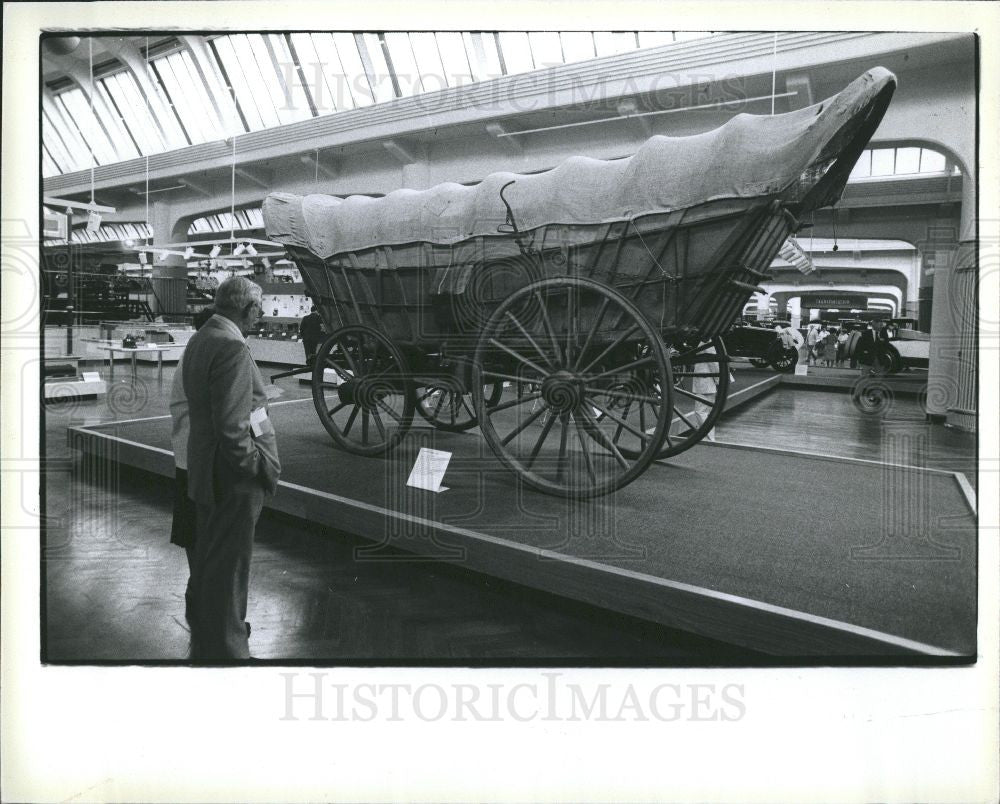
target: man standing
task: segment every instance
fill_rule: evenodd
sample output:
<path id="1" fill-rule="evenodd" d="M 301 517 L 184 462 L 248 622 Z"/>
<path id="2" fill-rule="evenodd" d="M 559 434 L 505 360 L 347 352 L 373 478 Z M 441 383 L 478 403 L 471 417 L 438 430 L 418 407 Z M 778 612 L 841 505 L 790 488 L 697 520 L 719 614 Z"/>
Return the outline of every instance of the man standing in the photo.
<path id="1" fill-rule="evenodd" d="M 197 506 L 197 535 L 192 576 L 195 615 L 192 630 L 192 659 L 213 662 L 250 658 L 246 621 L 249 575 L 255 526 L 263 505 L 264 494 L 274 494 L 280 471 L 275 435 L 268 413 L 264 383 L 246 345 L 245 334 L 255 327 L 262 313 L 260 286 L 243 277 L 230 277 L 219 286 L 215 300 L 215 315 L 193 336 L 186 347 L 183 365 L 183 387 L 189 406 L 188 493 Z"/>
<path id="2" fill-rule="evenodd" d="M 313 306 L 310 313 L 302 319 L 300 326 L 300 336 L 301 334 L 307 364 L 311 364 L 314 361 L 317 349 L 324 333 L 322 319 L 317 311 L 315 306 Z"/>
<path id="3" fill-rule="evenodd" d="M 170 542 L 185 548 L 189 569 L 189 580 L 185 595 L 185 616 L 190 627 L 193 622 L 194 592 L 190 577 L 193 572 L 195 548 L 195 537 L 197 510 L 194 503 L 188 495 L 187 466 L 187 444 L 189 435 L 188 406 L 183 387 L 183 352 L 172 380 L 169 406 L 172 422 L 172 443 L 175 465 L 175 493 L 173 517 Z M 193 322 L 196 332 L 214 315 L 214 307 L 208 306 L 194 315 Z"/>

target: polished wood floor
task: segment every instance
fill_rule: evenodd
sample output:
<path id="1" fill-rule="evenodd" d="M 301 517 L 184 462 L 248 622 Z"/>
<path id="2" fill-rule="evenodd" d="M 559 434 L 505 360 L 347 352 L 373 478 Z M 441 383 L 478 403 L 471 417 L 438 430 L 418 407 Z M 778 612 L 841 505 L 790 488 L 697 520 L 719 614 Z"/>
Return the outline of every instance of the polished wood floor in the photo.
<path id="1" fill-rule="evenodd" d="M 441 564 L 356 561 L 355 548 L 365 543 L 332 528 L 265 513 L 258 527 L 251 586 L 252 653 L 261 658 L 328 663 L 413 663 L 698 664 L 754 662 L 751 653 Z M 158 382 L 155 367 L 140 366 L 136 382 L 121 370 L 105 399 L 49 405 L 45 415 L 46 517 L 44 647 L 48 661 L 183 661 L 189 639 L 183 616 L 183 591 L 187 570 L 183 551 L 168 544 L 172 489 L 168 481 L 134 472 L 98 474 L 66 448 L 66 425 L 166 414 L 172 368 Z M 717 425 L 718 440 L 887 461 L 905 452 L 905 462 L 969 472 L 973 481 L 975 437 L 924 423 L 917 400 L 899 399 L 881 416 L 859 411 L 846 393 L 780 389 L 750 403 Z M 308 396 L 308 387 L 291 378 L 279 382 L 287 399 Z"/>

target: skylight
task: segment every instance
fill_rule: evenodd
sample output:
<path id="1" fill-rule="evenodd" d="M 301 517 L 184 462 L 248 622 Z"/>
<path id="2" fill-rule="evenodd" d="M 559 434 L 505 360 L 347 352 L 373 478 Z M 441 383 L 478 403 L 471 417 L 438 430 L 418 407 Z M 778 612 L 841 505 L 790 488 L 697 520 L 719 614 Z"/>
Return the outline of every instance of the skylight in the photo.
<path id="1" fill-rule="evenodd" d="M 138 76 L 122 65 L 95 79 L 93 100 L 88 88 L 60 78 L 43 91 L 43 138 L 42 170 L 45 177 L 88 169 L 93 164 L 100 166 L 356 108 L 500 77 L 710 35 L 702 32 L 455 32 L 317 33 L 241 33 L 204 37 L 205 49 L 191 42 L 199 37 L 187 36 L 160 44 Z"/>

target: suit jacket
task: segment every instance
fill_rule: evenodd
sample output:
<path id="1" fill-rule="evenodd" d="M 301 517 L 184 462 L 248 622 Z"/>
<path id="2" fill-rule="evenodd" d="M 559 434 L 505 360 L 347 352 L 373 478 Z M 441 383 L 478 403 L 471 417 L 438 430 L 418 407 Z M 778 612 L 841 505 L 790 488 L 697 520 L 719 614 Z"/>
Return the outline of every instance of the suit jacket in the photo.
<path id="1" fill-rule="evenodd" d="M 183 385 L 189 408 L 188 467 L 188 494 L 195 502 L 211 505 L 231 492 L 260 485 L 271 495 L 276 490 L 280 468 L 274 430 L 269 418 L 264 421 L 261 435 L 254 435 L 250 423 L 251 411 L 268 407 L 263 380 L 250 354 L 248 344 L 231 322 L 215 314 L 187 343 L 183 363 Z"/>

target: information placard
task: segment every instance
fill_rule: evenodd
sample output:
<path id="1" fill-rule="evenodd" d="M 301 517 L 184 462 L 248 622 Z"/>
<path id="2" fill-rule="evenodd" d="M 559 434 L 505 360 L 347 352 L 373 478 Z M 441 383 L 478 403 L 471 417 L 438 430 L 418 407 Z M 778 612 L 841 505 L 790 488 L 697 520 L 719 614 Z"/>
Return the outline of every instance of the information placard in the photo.
<path id="1" fill-rule="evenodd" d="M 407 486 L 432 491 L 437 493 L 448 489 L 441 484 L 451 457 L 453 453 L 427 448 L 421 448 L 407 481 Z"/>

